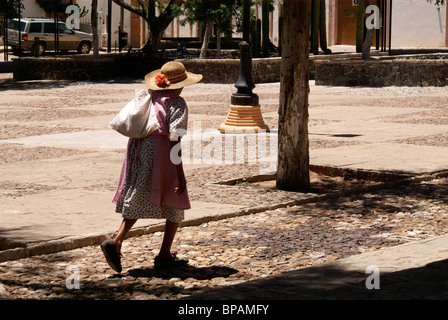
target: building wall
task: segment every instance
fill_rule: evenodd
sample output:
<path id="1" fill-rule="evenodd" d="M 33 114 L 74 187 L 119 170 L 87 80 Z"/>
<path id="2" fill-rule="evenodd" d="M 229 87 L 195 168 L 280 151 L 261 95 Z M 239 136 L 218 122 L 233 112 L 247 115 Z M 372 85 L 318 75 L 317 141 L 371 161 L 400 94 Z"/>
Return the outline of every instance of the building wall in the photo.
<path id="1" fill-rule="evenodd" d="M 24 8 L 22 12 L 22 16 L 25 17 L 44 18 L 45 16 L 45 11 L 39 7 L 39 5 L 34 1 L 22 1 L 23 5 L 24 3 Z"/>
<path id="2" fill-rule="evenodd" d="M 109 16 L 108 7 L 108 0 L 98 0 L 98 5 L 97 9 L 98 15 L 98 28 L 99 32 L 100 46 L 107 47 L 108 32 L 107 28 L 108 14 Z M 116 4 L 112 2 L 112 14 L 111 29 L 112 35 L 111 40 L 112 48 L 115 48 L 116 43 L 118 47 L 118 28 L 120 24 L 121 7 Z M 82 25 L 89 25 L 91 21 L 90 22 L 91 6 L 91 0 L 77 0 L 76 2 L 81 8 L 85 6 L 90 11 L 85 17 L 81 19 Z M 128 32 L 129 36 L 128 44 L 131 44 L 131 15 L 129 11 L 124 10 L 123 28 L 124 32 Z M 137 36 L 137 41 L 133 43 L 133 47 L 140 47 L 139 43 L 140 39 L 140 32 L 134 32 Z M 130 3 L 130 0 L 125 1 Z"/>
<path id="3" fill-rule="evenodd" d="M 183 17 L 182 16 L 174 19 L 165 31 L 164 36 L 165 37 L 171 38 L 182 37 L 180 38 L 187 37 L 200 37 L 199 32 L 200 32 L 198 23 L 192 24 L 187 24 L 183 27 L 180 22 L 181 21 Z"/>
<path id="4" fill-rule="evenodd" d="M 446 39 L 446 5 L 438 7 L 434 5 L 434 0 L 431 4 L 426 0 L 394 0 L 392 10 L 392 48 L 403 47 L 442 47 L 447 46 Z"/>
<path id="5" fill-rule="evenodd" d="M 431 4 L 426 0 L 392 0 L 392 29 L 391 42 L 392 48 L 409 47 L 417 48 L 420 47 L 444 47 L 448 46 L 447 31 L 447 14 L 446 5 L 438 7 L 434 5 L 434 0 Z M 328 11 L 327 24 L 329 38 L 328 39 L 329 45 L 342 44 L 354 44 L 352 43 L 346 43 L 338 37 L 338 28 L 345 28 L 338 20 L 338 11 L 343 0 L 327 0 Z M 388 33 L 390 5 L 387 5 L 387 37 L 386 41 L 389 42 Z M 377 1 L 369 1 L 374 5 Z M 355 30 L 351 30 L 354 36 Z M 390 0 L 386 2 L 390 3 Z M 349 2 L 349 0 L 344 1 Z"/>

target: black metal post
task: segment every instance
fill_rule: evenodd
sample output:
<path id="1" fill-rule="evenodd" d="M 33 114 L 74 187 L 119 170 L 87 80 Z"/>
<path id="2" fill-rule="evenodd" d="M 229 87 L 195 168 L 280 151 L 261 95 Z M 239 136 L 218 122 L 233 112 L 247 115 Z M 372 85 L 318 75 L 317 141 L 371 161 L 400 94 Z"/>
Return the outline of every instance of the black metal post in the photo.
<path id="1" fill-rule="evenodd" d="M 379 40 L 380 30 L 378 29 L 376 29 L 376 50 L 379 50 Z M 380 0 L 377 0 L 377 7 L 380 8 Z"/>
<path id="2" fill-rule="evenodd" d="M 8 61 L 8 38 L 7 29 L 8 19 L 5 13 L 4 20 L 4 61 Z"/>
<path id="3" fill-rule="evenodd" d="M 108 53 L 111 53 L 111 48 L 112 28 L 111 24 L 112 26 L 111 20 L 112 22 L 112 0 L 108 0 L 108 22 L 107 20 L 108 26 Z"/>
<path id="4" fill-rule="evenodd" d="M 55 27 L 54 40 L 55 41 L 54 48 L 56 54 L 59 50 L 59 37 L 58 18 L 58 8 L 57 6 L 58 4 L 56 0 L 54 2 L 54 25 Z"/>
<path id="5" fill-rule="evenodd" d="M 19 47 L 18 52 L 19 58 L 21 55 L 21 44 L 22 40 L 21 29 L 21 0 L 19 0 L 18 13 L 18 33 Z"/>
<path id="6" fill-rule="evenodd" d="M 383 8 L 381 26 L 381 50 L 382 52 L 386 52 L 386 43 L 387 29 L 386 31 L 387 25 L 386 21 L 387 19 L 387 0 L 382 0 Z"/>
<path id="7" fill-rule="evenodd" d="M 386 44 L 385 45 L 386 29 L 386 4 L 386 0 L 382 0 L 382 20 L 381 39 L 381 51 L 384 52 Z"/>
<path id="8" fill-rule="evenodd" d="M 240 74 L 235 86 L 239 90 L 231 96 L 231 106 L 226 121 L 219 126 L 219 131 L 224 134 L 227 133 L 233 133 L 268 132 L 269 128 L 264 122 L 262 116 L 258 96 L 251 91 L 255 86 L 252 77 L 252 47 L 249 42 L 250 26 L 250 0 L 244 0 L 243 21 L 243 41 L 239 42 L 240 52 Z"/>
<path id="9" fill-rule="evenodd" d="M 239 90 L 231 96 L 231 105 L 242 105 L 244 106 L 257 105 L 259 100 L 257 95 L 252 92 L 255 87 L 252 76 L 252 54 L 251 45 L 244 41 L 239 43 L 241 55 L 240 58 L 240 74 L 235 86 Z"/>
<path id="10" fill-rule="evenodd" d="M 252 53 L 251 44 L 249 43 L 250 19 L 250 0 L 244 0 L 243 15 L 243 41 L 239 43 L 240 51 L 240 74 L 235 86 L 239 90 L 231 96 L 231 105 L 255 106 L 258 105 L 259 100 L 257 95 L 252 92 L 255 87 L 252 76 Z"/>
<path id="11" fill-rule="evenodd" d="M 391 55 L 391 38 L 392 32 L 391 34 L 392 28 L 392 0 L 390 0 L 390 4 L 389 17 L 390 15 L 389 20 L 389 55 Z"/>
<path id="12" fill-rule="evenodd" d="M 250 38 L 249 40 L 250 34 L 250 0 L 244 0 L 243 13 L 243 41 L 245 41 L 248 43 L 250 42 Z"/>

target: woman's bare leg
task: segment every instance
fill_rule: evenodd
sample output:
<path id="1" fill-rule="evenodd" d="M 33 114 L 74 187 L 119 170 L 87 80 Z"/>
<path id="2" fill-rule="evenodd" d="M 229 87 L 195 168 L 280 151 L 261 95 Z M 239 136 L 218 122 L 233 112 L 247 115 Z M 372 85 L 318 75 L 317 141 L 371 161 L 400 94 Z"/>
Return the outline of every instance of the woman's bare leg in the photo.
<path id="1" fill-rule="evenodd" d="M 168 220 L 166 220 L 164 236 L 161 248 L 159 254 L 160 257 L 165 258 L 170 258 L 172 257 L 171 252 L 171 247 L 176 233 L 179 225 L 179 223 L 175 223 Z"/>
<path id="2" fill-rule="evenodd" d="M 123 219 L 123 220 L 116 235 L 114 239 L 114 241 L 117 247 L 117 252 L 120 253 L 121 251 L 121 247 L 126 235 L 138 219 Z"/>

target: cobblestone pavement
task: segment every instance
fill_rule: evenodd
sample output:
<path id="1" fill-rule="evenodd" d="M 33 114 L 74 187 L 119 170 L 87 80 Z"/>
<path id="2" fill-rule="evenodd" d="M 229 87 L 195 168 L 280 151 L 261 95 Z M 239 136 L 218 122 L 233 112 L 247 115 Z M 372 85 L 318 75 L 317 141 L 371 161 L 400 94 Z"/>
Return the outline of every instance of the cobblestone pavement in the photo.
<path id="1" fill-rule="evenodd" d="M 83 248 L 8 262 L 0 263 L 0 273 L 2 296 L 25 299 L 176 299 L 207 291 L 212 288 L 235 285 L 243 282 L 302 268 L 318 265 L 346 257 L 408 242 L 446 234 L 448 230 L 448 204 L 445 196 L 448 191 L 448 179 L 444 178 L 408 186 L 401 189 L 392 189 L 328 201 L 279 209 L 251 215 L 206 223 L 199 226 L 181 228 L 176 237 L 175 249 L 180 257 L 190 260 L 189 267 L 169 272 L 158 272 L 153 269 L 153 260 L 157 252 L 163 236 L 162 232 L 128 239 L 123 245 L 123 274 L 117 275 L 109 268 L 97 246 Z M 79 289 L 70 289 L 70 275 L 79 274 Z"/>
<path id="2" fill-rule="evenodd" d="M 159 232 L 129 239 L 123 245 L 123 273 L 117 276 L 107 265 L 98 246 L 87 247 L 51 254 L 0 263 L 0 297 L 12 299 L 178 299 L 224 286 L 231 286 L 248 281 L 312 266 L 387 247 L 446 234 L 448 230 L 448 203 L 445 198 L 448 191 L 448 178 L 439 178 L 410 185 L 352 195 L 318 202 L 272 210 L 260 213 L 205 223 L 198 226 L 180 228 L 173 248 L 180 258 L 188 259 L 191 263 L 186 268 L 169 272 L 156 272 L 153 268 L 153 260 L 158 251 L 163 234 Z M 79 131 L 91 128 L 80 120 L 70 124 L 59 121 L 116 114 L 106 108 L 88 109 L 90 103 L 107 106 L 112 101 L 105 92 L 127 93 L 136 84 L 102 83 L 32 82 L 24 84 L 14 84 L 7 75 L 1 75 L 0 86 L 16 93 L 27 86 L 35 89 L 27 91 L 28 99 L 3 103 L 4 111 L 0 112 L 1 139 L 52 133 Z M 337 100 L 338 95 L 353 96 L 353 101 L 337 102 L 349 104 L 355 100 L 377 108 L 405 106 L 416 110 L 402 117 L 386 119 L 394 123 L 422 123 L 446 126 L 448 119 L 445 104 L 448 88 L 333 88 L 328 97 Z M 223 188 L 215 188 L 209 183 L 253 175 L 260 167 L 241 165 L 227 166 L 204 166 L 189 171 L 188 178 L 192 199 L 228 203 L 243 204 L 248 206 L 281 202 L 294 198 L 294 194 L 275 190 L 269 183 L 241 183 Z M 191 114 L 203 116 L 202 128 L 216 128 L 227 110 L 223 101 L 227 101 L 233 90 L 233 86 L 203 85 L 184 92 Z M 40 159 L 54 159 L 72 155 L 81 151 L 68 148 L 38 147 L 29 148 L 18 144 L 0 142 L 0 164 L 17 163 Z M 257 85 L 268 125 L 276 129 L 276 97 L 266 90 L 278 91 L 278 84 Z M 10 182 L 1 187 L 0 197 L 9 198 L 49 191 L 50 186 Z M 338 190 L 355 186 L 372 185 L 376 183 L 348 179 L 313 176 L 315 188 Z M 399 143 L 448 147 L 448 137 L 445 133 L 437 135 L 402 139 Z M 315 137 L 310 142 L 311 149 L 336 147 L 354 142 Z M 327 120 L 310 119 L 310 127 Z M 44 93 L 50 87 L 52 96 L 45 99 Z M 79 289 L 73 281 L 74 275 L 79 276 Z M 85 98 L 82 103 L 78 102 L 81 89 Z"/>

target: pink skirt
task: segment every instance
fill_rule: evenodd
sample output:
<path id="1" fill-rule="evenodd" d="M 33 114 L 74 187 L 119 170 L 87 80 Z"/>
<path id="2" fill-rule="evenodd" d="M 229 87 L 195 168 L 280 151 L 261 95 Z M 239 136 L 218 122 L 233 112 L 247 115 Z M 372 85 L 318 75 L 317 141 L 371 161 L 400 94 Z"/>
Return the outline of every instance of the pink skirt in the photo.
<path id="1" fill-rule="evenodd" d="M 187 190 L 181 195 L 175 193 L 175 189 L 178 185 L 176 166 L 172 162 L 170 158 L 171 145 L 167 135 L 153 134 L 143 139 L 129 139 L 126 157 L 122 167 L 118 189 L 113 200 L 116 205 L 116 211 L 122 214 L 123 218 L 133 219 L 152 218 L 159 218 L 168 219 L 174 222 L 178 222 L 184 219 L 184 210 L 191 208 Z"/>

